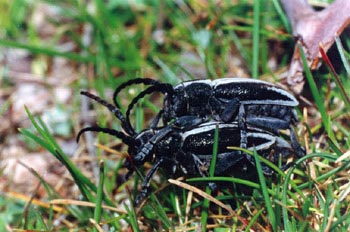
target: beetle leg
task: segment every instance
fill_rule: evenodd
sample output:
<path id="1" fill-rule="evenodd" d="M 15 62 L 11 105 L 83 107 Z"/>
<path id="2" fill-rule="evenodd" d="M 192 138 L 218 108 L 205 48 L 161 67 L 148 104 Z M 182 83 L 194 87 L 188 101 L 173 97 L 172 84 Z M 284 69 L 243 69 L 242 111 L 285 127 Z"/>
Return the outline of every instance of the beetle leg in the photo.
<path id="1" fill-rule="evenodd" d="M 240 131 L 240 147 L 244 149 L 247 149 L 248 138 L 247 134 L 246 115 L 244 107 L 244 104 L 241 104 L 239 108 L 238 117 L 238 124 Z M 254 163 L 254 160 L 250 155 L 244 154 L 245 158 L 252 163 Z M 240 150 L 240 155 L 243 156 L 242 152 Z M 245 166 L 244 168 L 246 168 Z"/>
<path id="2" fill-rule="evenodd" d="M 177 129 L 184 130 L 188 130 L 208 120 L 208 119 L 195 116 L 181 116 L 174 121 L 173 125 L 169 125 L 172 126 L 175 130 L 175 128 Z"/>
<path id="3" fill-rule="evenodd" d="M 261 168 L 264 175 L 270 176 L 274 173 L 272 169 L 269 167 L 263 164 L 261 164 Z"/>
<path id="4" fill-rule="evenodd" d="M 193 162 L 194 160 L 196 170 L 200 176 L 205 177 L 209 177 L 208 169 L 208 165 L 206 165 L 204 161 L 203 163 L 202 161 L 197 155 L 193 154 L 192 153 Z M 217 189 L 217 185 L 213 182 L 209 182 L 208 185 L 211 191 L 216 191 Z M 217 170 L 217 167 L 215 167 L 215 170 Z"/>
<path id="5" fill-rule="evenodd" d="M 226 153 L 218 154 L 217 161 L 215 169 L 215 173 L 216 175 L 220 175 L 224 173 L 231 167 L 232 167 L 245 157 L 243 156 L 242 156 L 240 151 L 234 151 Z"/>
<path id="6" fill-rule="evenodd" d="M 271 131 L 276 135 L 278 135 L 280 129 L 286 129 L 290 128 L 290 123 L 286 120 L 275 118 L 263 116 L 247 116 L 246 121 L 247 119 L 247 124 L 253 125 L 258 127 L 265 128 L 270 131 Z"/>
<path id="7" fill-rule="evenodd" d="M 273 170 L 268 166 L 265 163 L 261 162 L 260 162 L 261 169 L 264 175 L 272 176 L 271 175 L 273 174 Z M 250 155 L 246 155 L 246 157 L 251 164 L 255 167 L 256 167 L 256 160 Z M 265 158 L 267 158 L 266 155 L 261 154 L 257 153 L 260 155 Z M 245 166 L 244 168 L 246 168 L 245 171 L 249 171 L 248 170 Z"/>
<path id="8" fill-rule="evenodd" d="M 215 120 L 219 121 L 228 122 L 232 122 L 235 118 L 237 116 L 240 104 L 240 102 L 238 98 L 234 98 L 228 101 L 221 100 L 215 97 L 211 97 L 209 100 L 210 107 L 212 111 L 212 116 L 213 116 Z"/>
<path id="9" fill-rule="evenodd" d="M 282 165 L 282 167 L 280 169 L 283 171 L 285 171 L 294 165 L 294 162 L 292 162 Z"/>
<path id="10" fill-rule="evenodd" d="M 198 156 L 194 154 L 190 154 L 192 155 L 193 162 L 194 160 L 194 165 L 196 169 L 196 170 L 200 175 L 200 176 L 204 177 L 208 177 L 209 175 L 207 171 L 207 167 L 206 166 Z"/>
<path id="11" fill-rule="evenodd" d="M 194 154 L 190 154 L 181 152 L 182 153 L 178 153 L 178 155 L 182 154 L 182 157 L 177 157 L 177 160 L 181 160 L 182 161 L 179 167 L 183 167 L 183 173 L 187 175 L 194 176 L 209 177 L 207 161 L 208 162 L 210 163 L 210 159 L 206 160 L 207 156 L 203 157 L 200 157 Z M 217 186 L 214 182 L 209 182 L 208 184 L 209 188 L 213 191 L 217 190 Z M 191 157 L 191 160 L 188 160 L 187 157 Z"/>
<path id="12" fill-rule="evenodd" d="M 150 128 L 152 129 L 157 127 L 158 123 L 159 123 L 160 119 L 162 116 L 164 112 L 164 110 L 160 110 L 156 116 L 152 121 L 149 127 Z"/>
<path id="13" fill-rule="evenodd" d="M 240 102 L 238 98 L 235 98 L 231 100 L 225 105 L 225 108 L 220 117 L 223 122 L 228 122 L 233 121 L 237 114 L 240 110 L 240 106 L 243 104 L 240 104 Z"/>
<path id="14" fill-rule="evenodd" d="M 238 124 L 240 131 L 240 139 L 241 139 L 240 143 L 240 147 L 244 149 L 248 148 L 247 147 L 247 142 L 248 144 L 247 137 L 247 133 L 246 116 L 244 106 L 242 103 L 239 108 L 238 119 Z"/>
<path id="15" fill-rule="evenodd" d="M 125 167 L 129 170 L 128 171 L 124 176 L 124 180 L 125 180 L 124 182 L 129 179 L 132 174 L 133 174 L 135 170 L 134 169 L 129 166 L 131 166 L 130 163 L 124 163 L 123 167 Z"/>
<path id="16" fill-rule="evenodd" d="M 300 146 L 299 142 L 298 142 L 296 134 L 293 127 L 291 125 L 290 127 L 290 133 L 291 145 L 296 155 L 296 156 L 301 157 L 305 155 L 305 153 L 306 153 L 304 148 Z"/>
<path id="17" fill-rule="evenodd" d="M 146 144 L 142 146 L 141 151 L 137 153 L 137 155 L 133 157 L 133 162 L 137 165 L 143 164 L 152 153 L 155 144 L 156 144 L 162 139 L 166 136 L 173 131 L 173 130 L 172 126 L 167 126 L 158 131 Z"/>
<path id="18" fill-rule="evenodd" d="M 148 195 L 150 184 L 150 182 L 152 178 L 155 173 L 159 168 L 164 161 L 165 161 L 163 157 L 161 157 L 161 158 L 157 160 L 155 164 L 153 165 L 151 169 L 147 174 L 142 184 L 142 188 L 140 192 L 137 196 L 135 200 L 135 204 L 138 205 L 139 205 L 144 198 Z"/>

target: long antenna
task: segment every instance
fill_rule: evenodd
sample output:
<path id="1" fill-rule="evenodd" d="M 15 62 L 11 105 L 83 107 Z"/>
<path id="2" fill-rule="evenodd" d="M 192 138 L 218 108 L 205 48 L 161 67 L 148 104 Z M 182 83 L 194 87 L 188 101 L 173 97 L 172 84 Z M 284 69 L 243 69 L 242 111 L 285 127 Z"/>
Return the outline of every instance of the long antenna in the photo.
<path id="1" fill-rule="evenodd" d="M 102 105 L 108 108 L 110 112 L 111 112 L 120 120 L 122 128 L 131 136 L 135 135 L 135 131 L 134 130 L 131 126 L 130 124 L 125 118 L 119 109 L 106 101 L 97 96 L 85 91 L 84 91 L 79 92 L 83 95 L 88 97 L 96 101 Z"/>

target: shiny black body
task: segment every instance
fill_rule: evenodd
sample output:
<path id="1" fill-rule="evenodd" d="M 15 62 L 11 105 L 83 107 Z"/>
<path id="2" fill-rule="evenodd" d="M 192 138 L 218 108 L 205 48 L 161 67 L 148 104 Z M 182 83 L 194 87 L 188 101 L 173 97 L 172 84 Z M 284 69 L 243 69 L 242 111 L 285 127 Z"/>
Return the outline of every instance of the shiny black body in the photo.
<path id="1" fill-rule="evenodd" d="M 129 86 L 136 84 L 140 84 L 151 85 L 132 100 L 128 107 L 126 114 L 126 121 L 130 126 L 129 114 L 135 104 L 146 95 L 157 91 L 162 92 L 165 96 L 163 109 L 159 113 L 154 122 L 154 126 L 158 123 L 160 118 L 164 119 L 162 124 L 167 125 L 174 120 L 187 116 L 191 116 L 201 118 L 205 122 L 212 120 L 226 123 L 237 122 L 241 131 L 241 147 L 245 149 L 246 145 L 245 136 L 247 126 L 251 126 L 265 129 L 279 136 L 281 130 L 289 129 L 291 143 L 298 156 L 304 155 L 304 150 L 300 146 L 297 140 L 293 127 L 298 120 L 295 108 L 299 102 L 289 93 L 280 87 L 264 81 L 245 78 L 225 78 L 213 80 L 197 80 L 184 82 L 174 86 L 151 79 L 144 78 L 137 78 L 126 82 L 116 89 L 113 98 L 114 102 L 118 106 L 116 98 L 121 90 Z"/>
<path id="2" fill-rule="evenodd" d="M 162 119 L 164 124 L 167 124 L 173 120 L 183 116 L 195 116 L 209 120 L 215 120 L 219 122 L 230 122 L 244 120 L 246 124 L 255 126 L 265 128 L 277 134 L 280 129 L 289 129 L 298 119 L 294 108 L 298 105 L 298 101 L 289 93 L 283 89 L 277 86 L 267 82 L 245 78 L 225 78 L 214 80 L 199 80 L 184 82 L 175 86 L 150 79 L 137 78 L 129 81 L 117 88 L 114 94 L 114 100 L 117 106 L 116 98 L 122 89 L 132 85 L 142 83 L 151 86 L 139 94 L 129 105 L 126 116 L 127 121 L 129 121 L 129 115 L 131 110 L 138 100 L 151 93 L 158 91 L 165 94 Z M 244 115 L 244 119 L 240 118 Z"/>
<path id="3" fill-rule="evenodd" d="M 161 127 L 157 126 L 161 114 L 159 114 L 149 128 L 137 133 L 128 122 L 117 106 L 111 104 L 94 95 L 87 92 L 80 93 L 94 100 L 107 107 L 120 121 L 124 132 L 108 128 L 103 128 L 96 126 L 84 128 L 78 133 L 77 141 L 85 131 L 93 131 L 106 133 L 121 139 L 128 147 L 128 152 L 131 159 L 127 159 L 124 165 L 129 170 L 128 177 L 138 167 L 143 165 L 147 161 L 152 162 L 153 166 L 146 176 L 142 186 L 142 190 L 135 202 L 138 204 L 148 194 L 150 181 L 154 174 L 158 169 L 163 167 L 171 174 L 179 172 L 189 176 L 207 176 L 207 172 L 212 156 L 215 128 L 218 127 L 219 133 L 217 162 L 215 172 L 216 175 L 221 175 L 232 169 L 236 171 L 243 170 L 244 166 L 234 167 L 239 163 L 245 163 L 254 164 L 255 162 L 249 155 L 245 154 L 240 151 L 228 149 L 228 146 L 242 147 L 242 141 L 244 141 L 244 147 L 251 150 L 256 149 L 258 153 L 275 163 L 279 154 L 284 157 L 293 154 L 293 147 L 288 143 L 274 134 L 258 128 L 249 126 L 245 128 L 243 134 L 238 122 L 220 122 L 196 116 L 186 115 L 178 117 L 168 124 Z M 272 171 L 266 166 L 262 165 L 265 174 L 271 174 Z"/>
<path id="4" fill-rule="evenodd" d="M 164 104 L 164 114 L 163 118 L 167 122 L 174 118 L 186 115 L 192 115 L 200 117 L 210 117 L 217 121 L 227 122 L 236 121 L 239 114 L 240 106 L 243 105 L 241 109 L 247 118 L 247 123 L 258 126 L 264 126 L 265 120 L 272 124 L 277 129 L 286 129 L 297 121 L 297 117 L 294 108 L 298 103 L 294 97 L 286 91 L 276 86 L 266 82 L 256 80 L 241 78 L 225 78 L 212 81 L 208 80 L 201 80 L 185 82 L 175 86 L 172 93 L 167 94 Z M 270 120 L 270 118 L 275 119 L 277 121 Z"/>

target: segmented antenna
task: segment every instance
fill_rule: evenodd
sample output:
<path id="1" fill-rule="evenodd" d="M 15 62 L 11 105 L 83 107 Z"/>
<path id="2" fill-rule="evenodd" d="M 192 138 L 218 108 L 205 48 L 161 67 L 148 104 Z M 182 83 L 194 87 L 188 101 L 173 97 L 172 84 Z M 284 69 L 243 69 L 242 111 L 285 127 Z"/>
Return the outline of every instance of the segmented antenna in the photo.
<path id="1" fill-rule="evenodd" d="M 135 132 L 133 128 L 132 128 L 130 124 L 125 118 L 119 109 L 106 101 L 97 96 L 85 91 L 83 91 L 79 92 L 83 95 L 88 97 L 94 100 L 104 106 L 108 108 L 110 112 L 111 112 L 120 120 L 122 128 L 130 135 L 132 136 L 135 135 Z"/>
<path id="2" fill-rule="evenodd" d="M 135 145 L 135 140 L 131 137 L 123 133 L 123 132 L 108 128 L 98 127 L 99 126 L 96 126 L 92 127 L 87 127 L 80 130 L 76 138 L 76 140 L 78 143 L 82 134 L 88 131 L 96 132 L 100 132 L 114 136 L 122 140 L 122 142 L 129 146 L 131 146 Z"/>
<path id="3" fill-rule="evenodd" d="M 121 84 L 121 85 L 116 88 L 113 94 L 113 101 L 116 107 L 120 108 L 120 107 L 116 99 L 116 98 L 121 90 L 129 86 L 136 84 L 154 85 L 162 84 L 162 82 L 148 78 L 135 78 L 137 79 L 133 79 Z"/>
<path id="4" fill-rule="evenodd" d="M 151 86 L 140 93 L 131 101 L 126 112 L 126 119 L 129 124 L 130 124 L 130 113 L 135 104 L 141 99 L 145 97 L 145 96 L 154 92 L 160 92 L 164 94 L 172 94 L 173 92 L 173 86 L 169 84 L 162 83 L 160 84 Z"/>

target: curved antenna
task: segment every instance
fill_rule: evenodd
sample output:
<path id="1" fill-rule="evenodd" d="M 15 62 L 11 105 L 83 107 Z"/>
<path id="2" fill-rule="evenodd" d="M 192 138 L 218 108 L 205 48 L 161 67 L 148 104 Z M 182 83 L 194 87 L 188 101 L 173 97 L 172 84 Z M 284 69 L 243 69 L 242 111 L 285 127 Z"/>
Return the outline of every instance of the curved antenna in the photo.
<path id="1" fill-rule="evenodd" d="M 135 131 L 134 130 L 131 126 L 129 122 L 130 121 L 127 121 L 119 109 L 101 98 L 90 93 L 85 91 L 81 91 L 80 93 L 94 100 L 104 106 L 108 108 L 110 112 L 111 112 L 120 120 L 122 128 L 130 135 L 132 136 L 135 135 Z"/>
<path id="2" fill-rule="evenodd" d="M 132 79 L 123 83 L 115 89 L 114 93 L 113 94 L 113 101 L 116 107 L 120 107 L 116 99 L 116 98 L 121 90 L 127 87 L 132 85 L 137 84 L 153 85 L 162 84 L 162 82 L 153 79 L 147 78 L 135 78 L 137 79 Z"/>
<path id="3" fill-rule="evenodd" d="M 173 93 L 173 86 L 169 84 L 163 83 L 160 84 L 151 86 L 140 93 L 131 101 L 126 112 L 126 120 L 130 126 L 130 113 L 135 104 L 146 95 L 155 92 L 160 92 L 164 94 L 166 94 L 166 93 L 170 95 Z"/>
<path id="4" fill-rule="evenodd" d="M 122 142 L 128 145 L 129 146 L 135 146 L 136 143 L 134 139 L 131 137 L 123 133 L 123 132 L 108 128 L 98 127 L 99 126 L 96 126 L 92 127 L 87 127 L 80 130 L 76 138 L 76 140 L 78 143 L 82 134 L 88 131 L 99 132 L 100 132 L 114 136 L 122 140 Z"/>

